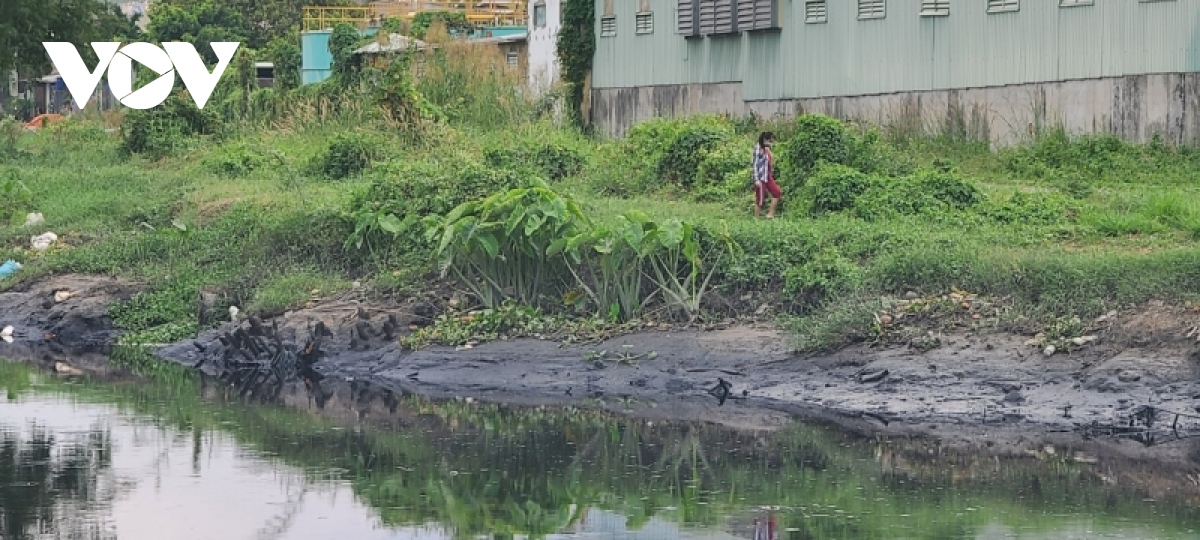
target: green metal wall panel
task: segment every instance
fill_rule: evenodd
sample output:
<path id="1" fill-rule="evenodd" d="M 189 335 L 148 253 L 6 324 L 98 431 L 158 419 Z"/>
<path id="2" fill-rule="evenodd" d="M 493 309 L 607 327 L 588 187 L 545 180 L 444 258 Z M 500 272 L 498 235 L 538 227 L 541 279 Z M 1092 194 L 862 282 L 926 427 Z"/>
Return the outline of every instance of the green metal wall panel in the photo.
<path id="1" fill-rule="evenodd" d="M 985 0 L 952 0 L 949 17 L 920 17 L 920 0 L 887 0 L 885 19 L 857 20 L 857 0 L 828 0 L 826 23 L 806 24 L 804 18 L 805 0 L 778 0 L 782 31 L 745 33 L 741 35 L 687 39 L 675 33 L 675 0 L 649 0 L 655 18 L 654 33 L 636 35 L 633 30 L 638 1 L 619 0 L 614 4 L 619 28 L 615 37 L 598 37 L 592 83 L 596 89 L 698 83 L 743 82 L 743 95 L 748 101 L 872 94 L 955 88 L 967 88 L 1139 74 L 1200 71 L 1200 0 L 1097 0 L 1091 6 L 1059 7 L 1059 0 L 1021 0 L 1018 12 L 988 14 Z M 598 14 L 603 11 L 603 0 L 596 0 Z"/>

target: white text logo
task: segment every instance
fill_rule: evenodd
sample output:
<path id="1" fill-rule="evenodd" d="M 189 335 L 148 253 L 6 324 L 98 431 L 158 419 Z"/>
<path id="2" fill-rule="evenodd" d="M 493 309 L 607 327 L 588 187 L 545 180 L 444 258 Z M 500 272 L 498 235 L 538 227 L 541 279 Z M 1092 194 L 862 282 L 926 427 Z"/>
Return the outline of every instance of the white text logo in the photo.
<path id="1" fill-rule="evenodd" d="M 211 46 L 218 59 L 217 65 L 210 74 L 201 58 L 191 43 L 171 42 L 163 43 L 161 48 L 149 43 L 137 42 L 121 46 L 120 42 L 95 42 L 90 43 L 99 61 L 94 71 L 89 71 L 73 44 L 62 42 L 43 42 L 44 46 L 78 109 L 84 108 L 107 68 L 109 88 L 123 105 L 136 109 L 149 109 L 162 103 L 170 94 L 174 86 L 176 70 L 199 109 L 203 108 L 239 46 L 237 42 L 212 42 Z M 137 61 L 161 76 L 138 90 L 133 90 L 133 61 Z"/>

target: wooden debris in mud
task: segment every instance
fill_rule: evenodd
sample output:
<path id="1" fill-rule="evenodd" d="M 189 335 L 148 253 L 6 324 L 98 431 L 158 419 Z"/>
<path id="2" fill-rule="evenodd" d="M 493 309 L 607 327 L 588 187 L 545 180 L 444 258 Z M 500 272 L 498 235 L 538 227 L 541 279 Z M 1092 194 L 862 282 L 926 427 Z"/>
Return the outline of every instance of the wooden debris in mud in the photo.
<path id="1" fill-rule="evenodd" d="M 1200 414 L 1187 413 L 1172 411 L 1157 407 L 1146 405 L 1137 409 L 1120 422 L 1108 424 L 1103 424 L 1097 421 L 1077 426 L 1077 430 L 1085 438 L 1106 437 L 1132 440 L 1147 446 L 1151 446 L 1200 437 Z"/>
<path id="2" fill-rule="evenodd" d="M 321 346 L 324 339 L 333 335 L 321 321 L 308 329 L 309 336 L 302 347 L 285 343 L 274 320 L 269 327 L 256 317 L 250 317 L 245 325 L 217 337 L 222 350 L 216 351 L 209 357 L 220 359 L 214 362 L 218 378 L 233 386 L 241 396 L 262 399 L 273 399 L 278 397 L 284 386 L 290 380 L 301 379 L 311 389 L 322 379 L 321 375 L 314 370 L 313 366 L 323 354 Z M 199 369 L 204 365 L 203 361 L 195 367 Z"/>

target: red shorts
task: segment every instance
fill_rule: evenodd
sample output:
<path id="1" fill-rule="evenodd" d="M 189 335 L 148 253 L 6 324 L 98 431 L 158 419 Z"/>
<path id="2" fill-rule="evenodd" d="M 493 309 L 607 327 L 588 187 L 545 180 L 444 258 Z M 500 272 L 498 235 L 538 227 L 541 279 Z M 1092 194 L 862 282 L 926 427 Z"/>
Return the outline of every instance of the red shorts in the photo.
<path id="1" fill-rule="evenodd" d="M 775 199 L 781 198 L 782 193 L 780 188 L 773 177 L 769 177 L 768 181 L 764 183 L 760 182 L 755 183 L 756 206 L 760 207 L 764 204 L 767 192 L 771 195 Z"/>

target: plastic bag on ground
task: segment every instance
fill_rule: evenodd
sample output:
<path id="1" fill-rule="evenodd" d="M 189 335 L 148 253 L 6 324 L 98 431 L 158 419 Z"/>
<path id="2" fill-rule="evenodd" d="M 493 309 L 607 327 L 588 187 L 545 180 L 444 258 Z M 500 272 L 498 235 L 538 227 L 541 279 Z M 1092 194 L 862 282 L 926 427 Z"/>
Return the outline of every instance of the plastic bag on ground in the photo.
<path id="1" fill-rule="evenodd" d="M 49 248 L 58 238 L 56 234 L 52 232 L 48 232 L 41 235 L 31 237 L 31 245 L 34 250 L 43 251 Z"/>
<path id="2" fill-rule="evenodd" d="M 0 279 L 6 278 L 18 272 L 22 267 L 22 265 L 10 259 L 0 265 Z"/>

